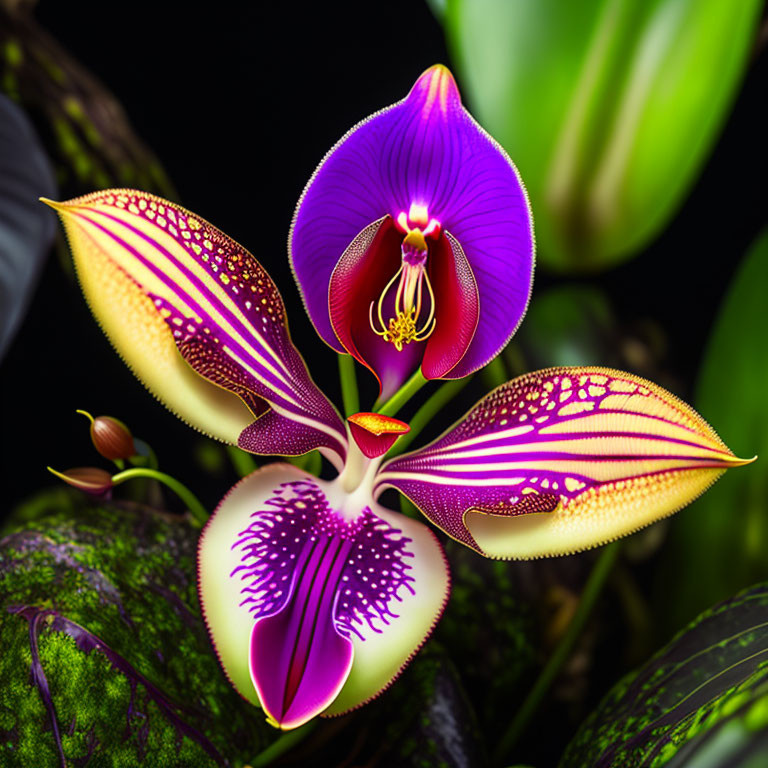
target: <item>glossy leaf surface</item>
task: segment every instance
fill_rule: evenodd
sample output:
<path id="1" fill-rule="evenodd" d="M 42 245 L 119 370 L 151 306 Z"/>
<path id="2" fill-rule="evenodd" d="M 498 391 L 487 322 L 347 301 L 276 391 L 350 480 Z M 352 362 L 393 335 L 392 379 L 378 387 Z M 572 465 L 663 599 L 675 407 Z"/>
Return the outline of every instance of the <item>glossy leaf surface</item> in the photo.
<path id="1" fill-rule="evenodd" d="M 448 0 L 444 24 L 469 100 L 479 119 L 515 159 L 527 183 L 536 221 L 541 263 L 562 271 L 598 269 L 631 256 L 663 228 L 680 204 L 702 166 L 726 118 L 743 73 L 754 38 L 761 4 L 758 0 L 587 0 L 565 4 L 557 0 Z"/>
<path id="2" fill-rule="evenodd" d="M 559 768 L 662 768 L 720 768 L 724 766 L 755 767 L 764 764 L 768 723 L 768 585 L 762 584 L 706 611 L 641 668 L 620 682 L 605 698 L 583 725 L 569 746 Z"/>

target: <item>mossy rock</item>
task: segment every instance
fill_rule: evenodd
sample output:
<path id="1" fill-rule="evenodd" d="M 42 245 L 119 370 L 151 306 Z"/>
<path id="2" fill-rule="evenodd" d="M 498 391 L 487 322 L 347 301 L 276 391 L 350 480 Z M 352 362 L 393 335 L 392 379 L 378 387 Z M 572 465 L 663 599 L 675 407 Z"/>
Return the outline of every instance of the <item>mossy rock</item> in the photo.
<path id="1" fill-rule="evenodd" d="M 0 535 L 0 765 L 11 767 L 84 766 L 99 768 L 150 766 L 241 766 L 263 749 L 279 734 L 267 725 L 261 712 L 242 700 L 229 685 L 216 660 L 201 617 L 196 590 L 195 555 L 198 531 L 186 520 L 130 503 L 93 503 L 79 495 L 64 491 L 43 496 L 10 517 Z"/>

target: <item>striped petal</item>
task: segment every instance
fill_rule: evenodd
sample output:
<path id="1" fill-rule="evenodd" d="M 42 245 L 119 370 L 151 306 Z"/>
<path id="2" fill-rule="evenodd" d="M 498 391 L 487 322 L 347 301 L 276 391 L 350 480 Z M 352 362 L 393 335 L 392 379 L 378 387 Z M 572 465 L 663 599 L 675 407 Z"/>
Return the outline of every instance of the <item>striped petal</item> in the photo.
<path id="1" fill-rule="evenodd" d="M 605 543 L 632 532 L 680 509 L 706 490 L 727 468 L 749 462 L 736 458 L 707 423 L 693 409 L 657 385 L 628 373 L 597 367 L 552 368 L 529 374 L 502 385 L 478 403 L 463 419 L 427 447 L 387 462 L 379 472 L 376 493 L 393 486 L 410 498 L 429 519 L 454 538 L 490 557 L 523 559 L 571 553 Z"/>
<path id="2" fill-rule="evenodd" d="M 60 214 L 69 238 L 82 288 L 96 318 L 126 362 L 151 391 L 186 422 L 208 434 L 256 453 L 295 455 L 319 448 L 338 464 L 346 452 L 346 432 L 338 413 L 311 380 L 303 360 L 291 342 L 281 296 L 266 271 L 251 254 L 203 219 L 170 202 L 142 192 L 130 190 L 107 190 L 62 203 L 50 203 Z"/>
<path id="3" fill-rule="evenodd" d="M 270 722 L 283 729 L 295 728 L 318 714 L 336 715 L 357 707 L 377 695 L 393 681 L 431 632 L 445 605 L 450 581 L 441 547 L 427 526 L 362 499 L 346 495 L 337 484 L 325 482 L 286 464 L 272 464 L 246 477 L 225 497 L 203 531 L 199 548 L 199 591 L 205 619 L 222 666 L 233 685 L 247 699 L 262 706 Z"/>

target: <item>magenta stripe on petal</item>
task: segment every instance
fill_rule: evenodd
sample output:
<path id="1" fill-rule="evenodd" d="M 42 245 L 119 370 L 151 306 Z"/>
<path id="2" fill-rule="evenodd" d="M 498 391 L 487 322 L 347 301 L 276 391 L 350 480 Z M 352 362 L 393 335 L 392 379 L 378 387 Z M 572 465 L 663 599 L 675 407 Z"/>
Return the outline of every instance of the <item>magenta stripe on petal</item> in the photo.
<path id="1" fill-rule="evenodd" d="M 338 481 L 324 482 L 285 464 L 271 464 L 247 476 L 220 503 L 201 535 L 198 563 L 201 605 L 218 657 L 230 681 L 246 699 L 264 706 L 272 723 L 290 729 L 318 714 L 332 715 L 350 711 L 376 696 L 396 678 L 432 630 L 447 601 L 449 578 L 445 559 L 436 537 L 426 525 L 384 508 L 365 495 L 348 496 Z"/>
<path id="2" fill-rule="evenodd" d="M 333 460 L 339 465 L 346 454 L 346 431 L 337 411 L 310 378 L 304 362 L 290 339 L 284 307 L 276 286 L 259 262 L 247 251 L 203 219 L 167 201 L 134 190 L 106 190 L 61 205 L 61 210 L 90 236 L 99 236 L 105 244 L 105 253 L 142 289 L 166 324 L 181 355 L 198 374 L 222 388 L 238 395 L 252 411 L 255 421 L 240 433 L 239 443 L 244 449 L 267 454 L 293 455 L 318 448 L 334 454 Z"/>
<path id="3" fill-rule="evenodd" d="M 261 703 L 270 718 L 282 728 L 295 728 L 321 712 L 333 702 L 349 675 L 353 660 L 352 635 L 363 639 L 371 632 L 381 632 L 397 616 L 391 605 L 412 592 L 408 546 L 411 540 L 366 509 L 354 521 L 346 521 L 329 507 L 326 497 L 313 481 L 286 482 L 260 510 L 232 547 L 241 555 L 241 564 L 232 571 L 232 577 L 240 580 L 243 599 L 255 620 L 250 643 L 250 672 Z"/>
<path id="4" fill-rule="evenodd" d="M 350 541 L 324 537 L 305 542 L 291 595 L 285 607 L 275 615 L 265 617 L 255 623 L 251 637 L 250 668 L 253 681 L 264 709 L 275 723 L 286 729 L 298 727 L 329 706 L 336 697 L 347 679 L 353 660 L 353 646 L 349 639 L 341 635 L 334 625 L 333 611 L 342 571 L 352 545 Z"/>
<path id="5" fill-rule="evenodd" d="M 522 376 L 494 390 L 437 440 L 421 449 L 386 462 L 378 474 L 378 492 L 391 485 L 407 495 L 429 518 L 451 536 L 480 551 L 484 551 L 467 527 L 467 514 L 483 513 L 480 530 L 489 531 L 488 519 L 552 512 L 559 522 L 552 524 L 552 552 L 542 549 L 524 550 L 527 557 L 581 549 L 629 532 L 679 508 L 700 493 L 728 467 L 746 463 L 736 458 L 696 412 L 660 387 L 632 375 L 604 368 L 554 368 Z M 545 534 L 534 542 L 536 547 L 548 545 Z M 534 541 L 533 526 L 525 530 Z"/>
<path id="6" fill-rule="evenodd" d="M 448 69 L 436 65 L 422 75 L 405 99 L 369 117 L 350 130 L 325 157 L 305 189 L 297 207 L 289 243 L 292 264 L 310 316 L 323 340 L 339 351 L 339 344 L 328 311 L 330 277 L 343 253 L 361 231 L 384 216 L 396 217 L 415 205 L 455 238 L 465 255 L 477 285 L 479 307 L 477 326 L 467 352 L 450 372 L 451 377 L 464 376 L 486 364 L 502 349 L 517 327 L 525 311 L 531 287 L 533 267 L 532 220 L 525 192 L 514 166 L 499 145 L 487 135 L 462 106 L 457 87 Z"/>

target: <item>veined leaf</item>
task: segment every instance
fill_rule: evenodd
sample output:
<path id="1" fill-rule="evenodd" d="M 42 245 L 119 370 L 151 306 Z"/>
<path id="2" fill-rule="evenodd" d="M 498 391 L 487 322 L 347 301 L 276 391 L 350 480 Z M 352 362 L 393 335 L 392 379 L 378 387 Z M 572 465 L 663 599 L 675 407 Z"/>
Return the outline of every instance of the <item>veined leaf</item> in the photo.
<path id="1" fill-rule="evenodd" d="M 0 765 L 34 767 L 93 765 L 115 768 L 119 766 L 206 766 L 243 765 L 278 735 L 235 693 L 224 676 L 211 649 L 198 606 L 195 572 L 197 530 L 181 519 L 132 504 L 90 504 L 81 495 L 62 492 L 32 499 L 24 510 L 10 518 L 0 538 Z"/>
<path id="2" fill-rule="evenodd" d="M 560 768 L 693 768 L 754 767 L 765 764 L 768 724 L 768 583 L 748 590 L 702 614 L 638 671 L 625 678 L 606 696 L 597 709 L 583 724 L 561 760 Z"/>

